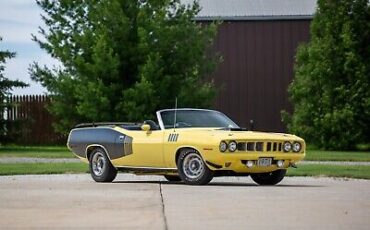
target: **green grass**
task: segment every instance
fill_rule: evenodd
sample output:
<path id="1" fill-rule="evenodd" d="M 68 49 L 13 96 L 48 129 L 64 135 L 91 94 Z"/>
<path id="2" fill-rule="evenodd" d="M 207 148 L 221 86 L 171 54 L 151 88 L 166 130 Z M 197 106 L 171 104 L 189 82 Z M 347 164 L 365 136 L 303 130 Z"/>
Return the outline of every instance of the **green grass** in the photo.
<path id="1" fill-rule="evenodd" d="M 75 158 L 75 156 L 69 151 L 67 147 L 63 146 L 27 146 L 23 147 L 19 146 L 0 146 L 0 157 L 26 157 L 47 158 Z"/>
<path id="2" fill-rule="evenodd" d="M 319 176 L 340 177 L 354 178 L 363 179 L 370 179 L 370 166 L 364 166 L 342 165 L 327 165 L 312 164 L 308 165 L 299 165 L 297 169 L 291 168 L 288 171 L 287 176 Z"/>
<path id="3" fill-rule="evenodd" d="M 309 161 L 362 161 L 360 162 L 366 161 L 370 161 L 370 151 L 358 151 L 354 152 L 348 151 L 332 151 L 312 150 L 307 150 L 306 156 L 304 160 Z"/>
<path id="4" fill-rule="evenodd" d="M 88 165 L 83 163 L 0 163 L 0 175 L 14 175 L 37 174 L 57 174 L 78 173 L 84 173 L 88 172 Z"/>
<path id="5" fill-rule="evenodd" d="M 23 147 L 17 146 L 0 146 L 0 157 L 25 157 L 48 158 L 76 158 L 66 147 L 62 146 L 27 146 Z M 309 161 L 353 161 L 370 162 L 370 151 L 358 151 L 354 152 L 348 151 L 328 151 L 316 150 L 308 149 L 304 160 Z"/>
<path id="6" fill-rule="evenodd" d="M 15 175 L 38 174 L 57 174 L 80 173 L 88 173 L 88 165 L 83 163 L 0 163 L 0 175 Z M 298 169 L 289 168 L 287 176 L 316 176 L 339 177 L 353 178 L 364 179 L 370 179 L 370 166 L 348 166 L 326 165 L 312 164 L 314 165 L 299 165 Z"/>

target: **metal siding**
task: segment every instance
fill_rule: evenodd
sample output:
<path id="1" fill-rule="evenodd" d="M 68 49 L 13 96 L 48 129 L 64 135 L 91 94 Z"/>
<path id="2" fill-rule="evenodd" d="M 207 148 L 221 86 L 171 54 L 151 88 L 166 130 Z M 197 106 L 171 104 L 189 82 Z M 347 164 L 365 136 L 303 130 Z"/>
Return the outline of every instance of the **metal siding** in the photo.
<path id="1" fill-rule="evenodd" d="M 292 21 L 288 20 L 284 21 L 242 21 L 224 22 L 220 27 L 215 44 L 216 48 L 221 54 L 224 60 L 220 65 L 215 73 L 212 77 L 220 90 L 215 102 L 215 108 L 227 114 L 241 126 L 249 128 L 249 121 L 254 120 L 254 129 L 264 131 L 286 131 L 286 127 L 281 121 L 281 110 L 286 110 L 291 111 L 292 107 L 288 99 L 287 88 L 293 77 L 293 69 L 295 52 L 298 44 L 309 40 L 309 20 Z"/>
<path id="2" fill-rule="evenodd" d="M 196 18 L 196 20 L 212 20 L 216 19 L 227 20 L 257 20 L 255 19 L 263 20 L 267 19 L 269 20 L 279 18 L 295 18 L 312 17 L 316 8 L 316 0 L 199 0 L 199 2 L 201 9 Z M 186 4 L 192 4 L 194 0 L 181 0 L 181 3 Z"/>

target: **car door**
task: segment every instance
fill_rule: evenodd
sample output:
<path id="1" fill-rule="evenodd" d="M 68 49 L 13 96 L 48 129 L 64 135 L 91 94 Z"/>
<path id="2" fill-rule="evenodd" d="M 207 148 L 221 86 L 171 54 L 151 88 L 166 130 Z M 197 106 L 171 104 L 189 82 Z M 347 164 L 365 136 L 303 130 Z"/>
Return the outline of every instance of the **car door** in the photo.
<path id="1" fill-rule="evenodd" d="M 163 152 L 163 134 L 164 134 L 162 130 L 157 130 L 145 131 L 139 130 L 141 131 L 135 131 L 130 133 L 132 140 L 132 154 L 129 155 L 122 158 L 120 162 L 121 166 L 146 167 L 164 167 Z"/>
<path id="2" fill-rule="evenodd" d="M 183 134 L 181 130 L 167 129 L 164 132 L 163 147 L 164 145 L 163 154 L 164 158 L 164 162 L 167 168 L 177 168 L 176 163 L 176 158 L 175 160 L 176 153 L 179 147 L 180 147 L 184 144 L 183 139 L 182 133 Z"/>

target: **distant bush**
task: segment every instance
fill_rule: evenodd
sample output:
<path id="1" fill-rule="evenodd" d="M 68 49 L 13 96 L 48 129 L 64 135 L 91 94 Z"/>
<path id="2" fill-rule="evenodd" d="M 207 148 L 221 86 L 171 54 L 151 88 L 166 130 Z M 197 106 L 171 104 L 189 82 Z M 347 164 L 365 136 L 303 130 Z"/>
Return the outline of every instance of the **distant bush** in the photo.
<path id="1" fill-rule="evenodd" d="M 345 1 L 319 0 L 317 11 L 311 24 L 311 39 L 309 43 L 300 46 L 296 54 L 295 77 L 289 89 L 290 97 L 294 104 L 294 111 L 292 115 L 284 114 L 290 131 L 302 136 L 312 143 L 321 148 L 330 149 L 353 149 L 357 143 L 370 143 L 370 36 L 370 5 L 368 0 L 351 0 Z"/>

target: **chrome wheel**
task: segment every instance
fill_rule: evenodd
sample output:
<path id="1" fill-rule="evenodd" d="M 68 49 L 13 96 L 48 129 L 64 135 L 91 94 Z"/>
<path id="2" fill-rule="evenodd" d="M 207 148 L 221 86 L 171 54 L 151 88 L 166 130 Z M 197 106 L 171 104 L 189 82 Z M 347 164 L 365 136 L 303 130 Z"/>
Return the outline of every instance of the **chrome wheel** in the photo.
<path id="1" fill-rule="evenodd" d="M 104 172 L 106 166 L 106 162 L 107 163 L 103 153 L 101 152 L 96 152 L 93 156 L 91 163 L 92 165 L 92 169 L 93 173 L 97 176 L 101 176 Z"/>
<path id="2" fill-rule="evenodd" d="M 189 153 L 184 157 L 182 168 L 184 173 L 188 178 L 192 179 L 196 179 L 202 176 L 204 172 L 204 166 L 205 168 L 203 161 L 199 155 L 195 153 Z"/>
<path id="3" fill-rule="evenodd" d="M 117 170 L 112 164 L 109 159 L 106 151 L 102 148 L 97 147 L 93 149 L 89 156 L 89 165 L 90 173 L 93 179 L 97 182 L 112 182 L 115 178 L 117 174 Z"/>
<path id="4" fill-rule="evenodd" d="M 212 180 L 213 176 L 213 171 L 209 169 L 203 160 L 202 156 L 195 149 L 187 148 L 183 148 L 180 153 L 177 160 L 178 175 L 184 183 L 192 185 L 203 185 L 207 184 Z"/>

